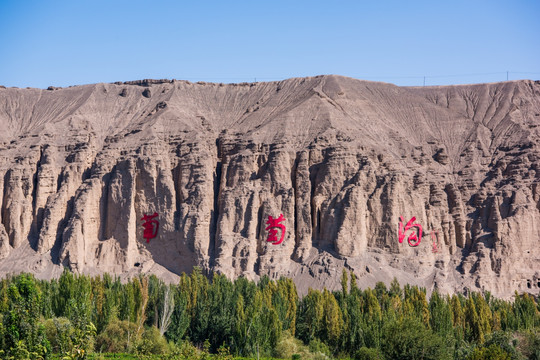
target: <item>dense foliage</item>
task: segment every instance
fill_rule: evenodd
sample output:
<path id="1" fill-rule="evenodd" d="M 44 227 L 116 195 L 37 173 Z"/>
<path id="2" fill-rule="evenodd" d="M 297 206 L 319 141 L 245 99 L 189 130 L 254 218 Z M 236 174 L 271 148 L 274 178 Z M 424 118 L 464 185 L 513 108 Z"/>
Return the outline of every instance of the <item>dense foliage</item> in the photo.
<path id="1" fill-rule="evenodd" d="M 26 273 L 7 278 L 0 281 L 0 359 L 35 359 L 59 356 L 63 359 L 85 358 L 91 353 L 128 353 L 146 356 L 158 354 L 159 358 L 232 358 L 232 354 L 243 357 L 266 356 L 297 359 L 334 357 L 370 359 L 540 359 L 540 305 L 532 296 L 516 294 L 513 303 L 494 298 L 489 293 L 445 296 L 434 292 L 428 300 L 425 289 L 406 285 L 403 289 L 395 279 L 389 288 L 379 282 L 374 289 L 358 289 L 354 274 L 342 273 L 342 291 L 311 290 L 301 299 L 291 279 L 282 278 L 274 282 L 264 277 L 257 283 L 242 278 L 232 281 L 221 275 L 213 275 L 211 281 L 196 268 L 191 275 L 182 274 L 178 284 L 168 286 L 155 277 L 135 277 L 125 284 L 110 276 L 92 277 L 64 272 L 58 280 L 41 281 Z"/>

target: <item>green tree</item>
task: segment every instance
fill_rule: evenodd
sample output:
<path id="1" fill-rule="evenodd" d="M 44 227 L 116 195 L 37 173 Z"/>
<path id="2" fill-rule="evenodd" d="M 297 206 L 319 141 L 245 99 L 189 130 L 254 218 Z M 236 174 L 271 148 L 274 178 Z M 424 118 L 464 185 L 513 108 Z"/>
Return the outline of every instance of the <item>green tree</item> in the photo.
<path id="1" fill-rule="evenodd" d="M 11 279 L 11 283 L 7 291 L 8 306 L 2 317 L 3 325 L 3 347 L 9 356 L 18 356 L 22 353 L 28 352 L 29 356 L 45 356 L 50 350 L 50 345 L 46 337 L 44 326 L 39 322 L 41 305 L 41 295 L 33 276 L 28 274 L 21 274 Z"/>
<path id="2" fill-rule="evenodd" d="M 191 325 L 189 331 L 189 338 L 196 344 L 203 344 L 208 337 L 208 331 L 210 315 L 210 307 L 208 294 L 209 286 L 208 279 L 202 273 L 200 268 L 195 267 L 190 277 L 190 285 L 189 289 L 191 296 L 189 304 L 192 316 L 191 319 Z"/>
<path id="3" fill-rule="evenodd" d="M 342 270 L 341 281 L 341 285 L 343 296 L 345 299 L 348 294 L 348 277 L 346 269 L 345 268 Z"/>
<path id="4" fill-rule="evenodd" d="M 401 299 L 403 296 L 403 292 L 397 279 L 394 277 L 390 285 L 389 296 L 391 297 L 396 296 Z"/>
<path id="5" fill-rule="evenodd" d="M 435 290 L 431 296 L 429 304 L 430 316 L 430 326 L 433 331 L 438 334 L 442 337 L 445 338 L 453 335 L 452 312 L 448 303 L 449 302 L 439 295 L 438 291 Z"/>
<path id="6" fill-rule="evenodd" d="M 480 294 L 473 294 L 473 297 L 477 311 L 479 319 L 481 329 L 484 336 L 491 333 L 491 325 L 493 320 L 492 317 L 492 313 L 490 308 L 483 296 Z"/>
<path id="7" fill-rule="evenodd" d="M 449 350 L 441 337 L 426 328 L 420 320 L 411 318 L 404 318 L 404 320 L 393 323 L 385 324 L 383 331 L 383 340 L 381 343 L 381 349 L 386 359 L 422 359 L 426 360 L 431 359 L 451 359 Z"/>
<path id="8" fill-rule="evenodd" d="M 64 270 L 58 281 L 57 294 L 53 294 L 52 300 L 53 310 L 57 318 L 58 317 L 69 317 L 67 312 L 68 310 L 68 304 L 71 299 L 75 296 L 76 289 L 75 282 L 75 276 L 68 268 L 64 268 Z"/>
<path id="9" fill-rule="evenodd" d="M 231 339 L 233 331 L 234 321 L 234 311 L 235 303 L 233 283 L 224 275 L 219 275 L 215 274 L 212 283 L 208 289 L 209 315 L 209 323 L 212 324 L 208 329 L 208 333 L 207 337 L 212 345 L 211 350 L 215 351 L 224 343 L 231 343 Z"/>
<path id="10" fill-rule="evenodd" d="M 530 330 L 536 327 L 540 326 L 540 314 L 534 299 L 526 293 L 520 296 L 516 291 L 515 296 L 514 305 L 513 307 L 515 316 L 518 322 L 518 327 L 521 329 L 526 329 Z"/>
<path id="11" fill-rule="evenodd" d="M 343 347 L 347 349 L 351 355 L 356 353 L 360 348 L 365 346 L 364 336 L 365 326 L 363 315 L 363 299 L 361 294 L 356 287 L 351 287 L 350 295 L 347 298 L 347 321 L 345 322 L 347 326 L 342 335 L 343 341 Z"/>
<path id="12" fill-rule="evenodd" d="M 481 325 L 474 301 L 473 301 L 472 297 L 469 296 L 466 302 L 466 305 L 464 313 L 466 321 L 466 335 L 469 340 L 477 342 L 480 344 L 484 344 L 484 334 L 482 325 Z"/>
<path id="13" fill-rule="evenodd" d="M 171 319 L 171 324 L 166 334 L 167 338 L 175 342 L 175 343 L 179 343 L 184 336 L 190 324 L 190 319 L 187 307 L 188 299 L 189 295 L 185 292 L 181 291 L 180 286 L 176 287 L 172 287 L 171 289 L 174 293 L 174 303 L 175 305 Z"/>
<path id="14" fill-rule="evenodd" d="M 307 295 L 301 300 L 299 307 L 299 321 L 297 325 L 297 335 L 306 343 L 310 343 L 315 338 L 321 336 L 323 316 L 324 316 L 324 304 L 323 297 L 320 291 L 309 288 Z"/>
<path id="15" fill-rule="evenodd" d="M 382 311 L 379 303 L 373 291 L 369 288 L 364 291 L 364 298 L 363 305 L 364 303 L 363 325 L 364 341 L 366 346 L 372 348 L 379 348 L 381 342 L 382 320 Z"/>
<path id="16" fill-rule="evenodd" d="M 292 279 L 282 277 L 276 282 L 277 288 L 272 297 L 272 305 L 277 312 L 280 320 L 283 325 L 283 330 L 290 330 L 291 335 L 295 335 L 298 298 L 296 287 Z"/>
<path id="17" fill-rule="evenodd" d="M 241 294 L 237 294 L 236 298 L 235 309 L 234 334 L 232 341 L 233 348 L 238 354 L 242 355 L 246 355 L 249 350 L 249 341 L 250 323 L 248 320 L 245 310 L 244 299 Z"/>
<path id="18" fill-rule="evenodd" d="M 335 298 L 332 293 L 325 289 L 323 292 L 323 312 L 321 338 L 327 341 L 327 344 L 336 349 L 339 344 L 341 335 L 343 328 L 343 320 L 341 310 Z"/>
<path id="19" fill-rule="evenodd" d="M 382 282 L 377 282 L 374 291 L 377 298 L 381 307 L 381 310 L 384 312 L 389 304 L 390 296 L 389 298 L 388 291 L 386 285 Z"/>

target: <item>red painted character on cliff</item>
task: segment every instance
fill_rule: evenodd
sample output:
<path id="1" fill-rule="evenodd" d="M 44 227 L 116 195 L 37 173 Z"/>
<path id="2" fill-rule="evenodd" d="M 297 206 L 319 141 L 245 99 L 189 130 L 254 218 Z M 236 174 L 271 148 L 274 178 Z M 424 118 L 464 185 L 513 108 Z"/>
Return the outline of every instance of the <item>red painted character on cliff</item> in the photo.
<path id="1" fill-rule="evenodd" d="M 400 216 L 399 231 L 399 242 L 402 243 L 406 232 L 410 229 L 415 227 L 418 228 L 418 235 L 414 230 L 407 238 L 408 242 L 411 247 L 415 247 L 419 245 L 422 237 L 422 227 L 420 224 L 416 224 L 412 223 L 417 219 L 413 216 L 407 223 L 403 229 L 403 223 L 404 219 L 403 216 Z"/>
<path id="2" fill-rule="evenodd" d="M 159 221 L 153 219 L 159 215 L 156 212 L 152 215 L 147 215 L 145 214 L 141 220 L 146 222 L 141 225 L 144 227 L 143 237 L 147 240 L 147 243 L 149 243 L 149 240 L 156 237 L 158 232 L 159 225 Z"/>
<path id="3" fill-rule="evenodd" d="M 280 215 L 276 220 L 271 216 L 268 217 L 268 221 L 266 223 L 268 226 L 264 230 L 269 231 L 269 235 L 267 239 L 268 242 L 272 242 L 273 245 L 277 245 L 283 242 L 285 234 L 286 228 L 283 224 L 278 224 L 286 220 L 281 213 Z M 281 229 L 281 236 L 278 242 L 277 235 L 278 231 L 277 228 Z"/>

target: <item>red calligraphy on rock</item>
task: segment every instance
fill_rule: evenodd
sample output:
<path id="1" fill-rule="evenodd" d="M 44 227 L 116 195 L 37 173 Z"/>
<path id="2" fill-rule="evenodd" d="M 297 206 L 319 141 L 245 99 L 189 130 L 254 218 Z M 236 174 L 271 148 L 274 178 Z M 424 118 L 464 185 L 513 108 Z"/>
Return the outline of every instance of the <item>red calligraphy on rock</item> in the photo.
<path id="1" fill-rule="evenodd" d="M 277 245 L 282 243 L 284 239 L 286 228 L 283 224 L 278 224 L 286 220 L 281 213 L 280 215 L 276 220 L 271 216 L 268 217 L 268 221 L 266 223 L 268 226 L 264 229 L 269 232 L 267 240 L 268 242 L 272 242 L 273 245 Z M 277 239 L 278 229 L 282 230 L 281 231 L 281 236 L 279 240 Z"/>
<path id="2" fill-rule="evenodd" d="M 159 215 L 156 212 L 152 215 L 147 215 L 145 214 L 141 219 L 141 221 L 145 221 L 142 225 L 144 228 L 143 236 L 147 241 L 149 244 L 149 240 L 156 237 L 158 232 L 159 225 L 159 221 L 153 219 Z"/>
<path id="3" fill-rule="evenodd" d="M 405 233 L 410 229 L 416 227 L 418 230 L 418 234 L 414 231 L 409 235 L 407 239 L 409 246 L 414 247 L 418 246 L 420 244 L 422 236 L 422 227 L 420 224 L 416 224 L 412 223 L 417 219 L 414 217 L 412 217 L 403 228 L 404 217 L 400 215 L 399 232 L 399 242 L 402 243 L 405 237 Z"/>

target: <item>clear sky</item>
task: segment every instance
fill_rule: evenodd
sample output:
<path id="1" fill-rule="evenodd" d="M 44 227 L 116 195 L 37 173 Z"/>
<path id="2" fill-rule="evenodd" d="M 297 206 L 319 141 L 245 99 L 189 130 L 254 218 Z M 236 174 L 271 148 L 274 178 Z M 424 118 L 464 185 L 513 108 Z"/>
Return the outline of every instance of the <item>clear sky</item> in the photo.
<path id="1" fill-rule="evenodd" d="M 264 81 L 324 74 L 337 74 L 361 79 L 390 82 L 400 85 L 422 85 L 426 75 L 426 85 L 504 81 L 509 70 L 509 79 L 540 79 L 540 0 L 394 1 L 332 1 L 304 0 L 186 1 L 88 0 L 44 1 L 0 0 L 0 84 L 5 86 L 32 87 L 63 86 L 92 83 L 134 80 L 148 78 L 168 78 L 220 82 Z"/>

